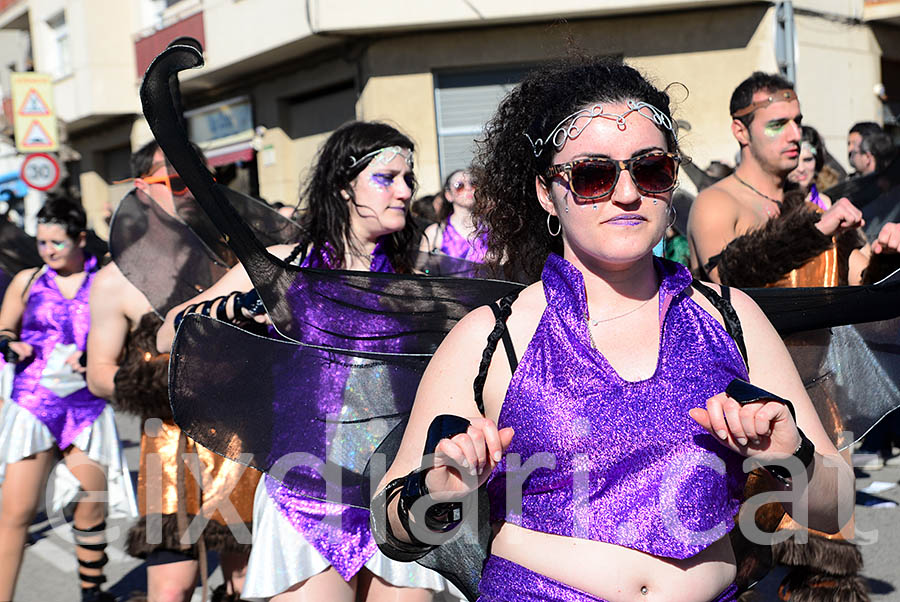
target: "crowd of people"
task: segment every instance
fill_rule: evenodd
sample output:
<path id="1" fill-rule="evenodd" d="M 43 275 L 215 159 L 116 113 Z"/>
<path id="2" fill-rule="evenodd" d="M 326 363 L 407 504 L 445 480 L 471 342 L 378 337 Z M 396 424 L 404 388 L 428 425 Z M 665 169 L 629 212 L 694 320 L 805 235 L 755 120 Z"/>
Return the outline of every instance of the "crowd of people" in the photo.
<path id="1" fill-rule="evenodd" d="M 13 599 L 25 542 L 51 467 L 61 456 L 81 486 L 73 521 L 82 600 L 112 600 L 104 590 L 106 506 L 87 493 L 120 490 L 121 513 L 135 517 L 125 549 L 147 564 L 147 601 L 187 601 L 207 573 L 206 552 L 217 552 L 224 579 L 212 600 L 427 601 L 443 596 L 493 601 L 667 599 L 726 602 L 749 594 L 748 557 L 734 541 L 739 509 L 749 493 L 747 459 L 770 491 L 785 494 L 774 526 L 807 536 L 811 542 L 770 546 L 768 563 L 784 562 L 797 568 L 782 588 L 784 600 L 867 600 L 858 553 L 846 532 L 854 507 L 851 465 L 824 425 L 778 332 L 743 288 L 869 285 L 900 268 L 900 228 L 888 214 L 873 215 L 834 191 L 847 177 L 814 128 L 802 122 L 801 103 L 792 83 L 777 75 L 754 72 L 734 90 L 729 108 L 740 162 L 711 164 L 678 222 L 674 198 L 684 157 L 668 94 L 621 60 L 580 58 L 554 62 L 530 73 L 501 103 L 487 126 L 472 165 L 449 173 L 440 193 L 417 199 L 413 140 L 390 124 L 352 121 L 333 132 L 320 149 L 297 206 L 265 208 L 266 220 L 291 236 L 268 239 L 267 253 L 282 267 L 423 281 L 422 257 L 440 256 L 486 267 L 519 285 L 512 294 L 454 320 L 421 376 L 414 403 L 370 508 L 324 500 L 295 484 L 232 461 L 246 450 L 237 434 L 226 447 L 187 435 L 189 427 L 169 405 L 172 350 L 188 325 L 213 317 L 280 346 L 292 340 L 319 349 L 334 347 L 333 318 L 311 303 L 300 335 L 286 334 L 278 302 L 295 303 L 295 282 L 279 301 L 257 291 L 272 272 L 241 262 L 207 220 L 159 141 L 151 141 L 132 156 L 133 190 L 112 220 L 109 257 L 87 254 L 84 211 L 74 199 L 51 198 L 38 215 L 36 246 L 43 264 L 11 275 L 0 310 L 0 352 L 14 377 L 0 409 L 0 601 Z M 326 416 L 352 398 L 354 362 L 310 371 L 303 385 L 313 406 L 278 397 L 278 415 Z M 848 133 L 849 181 L 876 180 L 896 166 L 896 148 L 878 124 L 858 123 Z M 476 508 L 468 500 L 479 491 L 488 505 L 481 518 L 490 545 L 482 555 L 439 554 L 434 536 L 457 532 Z M 132 493 L 113 418 L 114 410 L 139 415 L 143 424 L 136 496 Z M 873 458 L 889 461 L 900 430 L 888 419 L 862 445 Z M 343 334 L 372 344 L 352 351 L 398 353 L 363 323 L 344 323 Z M 241 433 L 225 412 L 215 431 Z M 231 365 L 217 365 L 217 376 L 229 390 Z M 234 370 L 247 359 L 235 349 Z"/>

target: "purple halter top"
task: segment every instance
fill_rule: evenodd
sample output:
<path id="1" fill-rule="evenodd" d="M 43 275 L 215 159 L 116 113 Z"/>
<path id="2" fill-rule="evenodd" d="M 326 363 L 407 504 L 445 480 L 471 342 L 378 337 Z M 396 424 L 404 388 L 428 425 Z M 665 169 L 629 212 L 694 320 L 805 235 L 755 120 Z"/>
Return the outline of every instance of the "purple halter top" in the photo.
<path id="1" fill-rule="evenodd" d="M 442 240 L 440 251 L 445 254 L 453 257 L 479 263 L 483 263 L 487 250 L 487 235 L 483 233 L 471 241 L 463 237 L 453 226 L 448 216 L 443 231 Z"/>
<path id="2" fill-rule="evenodd" d="M 267 475 L 265 479 L 267 492 L 280 511 L 294 527 L 338 572 L 348 582 L 373 555 L 377 548 L 369 527 L 369 510 L 317 500 L 297 493 Z M 346 376 L 337 372 L 341 367 L 336 367 L 335 373 L 323 376 L 317 382 L 309 384 L 320 391 L 321 406 L 340 408 L 346 383 Z M 373 250 L 370 272 L 394 273 L 394 271 L 380 241 Z M 312 251 L 300 266 L 330 269 L 335 268 L 324 251 Z M 318 344 L 325 342 L 316 340 L 317 333 L 314 329 L 303 343 Z M 289 414 L 295 410 L 286 406 L 279 411 Z M 279 448 L 276 442 L 272 449 Z"/>
<path id="3" fill-rule="evenodd" d="M 499 427 L 514 426 L 515 434 L 506 456 L 488 480 L 492 521 L 504 520 L 535 531 L 602 541 L 663 557 L 683 559 L 695 555 L 730 531 L 740 504 L 745 480 L 741 456 L 723 447 L 687 414 L 691 408 L 704 407 L 708 398 L 723 391 L 732 378 L 748 379 L 747 371 L 734 341 L 714 318 L 687 295 L 693 277 L 683 265 L 655 258 L 660 279 L 659 310 L 661 328 L 658 363 L 653 377 L 638 382 L 624 381 L 591 343 L 586 322 L 587 308 L 583 274 L 565 260 L 551 253 L 542 274 L 547 307 L 509 385 L 499 419 Z M 522 482 L 522 507 L 515 507 L 513 496 L 506 505 L 507 488 L 514 489 Z M 541 453 L 549 455 L 546 467 L 527 472 Z"/>
<path id="4" fill-rule="evenodd" d="M 67 448 L 82 430 L 94 422 L 106 405 L 106 401 L 90 393 L 86 386 L 62 398 L 40 383 L 49 356 L 57 344 L 75 344 L 79 350 L 84 351 L 90 323 L 89 292 L 97 264 L 97 258 L 87 256 L 84 267 L 86 274 L 84 280 L 73 299 L 64 298 L 55 281 L 56 272 L 48 267 L 33 282 L 22 319 L 20 340 L 33 346 L 34 356 L 17 364 L 11 399 L 35 415 L 51 432 L 61 450 Z"/>

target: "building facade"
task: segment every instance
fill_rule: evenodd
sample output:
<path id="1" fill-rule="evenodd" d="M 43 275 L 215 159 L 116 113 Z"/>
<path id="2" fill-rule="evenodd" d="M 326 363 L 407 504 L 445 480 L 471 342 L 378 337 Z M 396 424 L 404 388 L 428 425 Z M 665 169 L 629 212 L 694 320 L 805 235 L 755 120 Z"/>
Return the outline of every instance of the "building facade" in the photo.
<path id="1" fill-rule="evenodd" d="M 203 43 L 206 67 L 182 74 L 182 89 L 190 135 L 205 151 L 220 181 L 269 200 L 293 204 L 319 144 L 336 127 L 351 119 L 386 120 L 408 133 L 417 144 L 416 167 L 422 193 L 437 191 L 446 173 L 471 161 L 474 142 L 502 96 L 534 65 L 575 52 L 621 56 L 672 92 L 684 150 L 702 168 L 715 159 L 733 162 L 737 147 L 731 136 L 727 102 L 734 87 L 754 70 L 781 71 L 794 75 L 806 122 L 820 129 L 832 154 L 846 164 L 845 135 L 851 124 L 862 119 L 896 124 L 900 89 L 900 0 L 796 0 L 789 2 L 718 0 L 561 0 L 551 3 L 528 0 L 383 0 L 377 3 L 353 0 L 0 0 L 0 52 L 6 39 L 26 54 L 0 64 L 32 62 L 35 70 L 54 74 L 56 111 L 66 127 L 69 180 L 77 183 L 94 225 L 102 232 L 102 214 L 128 187 L 127 155 L 150 137 L 137 100 L 140 77 L 154 56 L 177 36 L 190 35 Z"/>

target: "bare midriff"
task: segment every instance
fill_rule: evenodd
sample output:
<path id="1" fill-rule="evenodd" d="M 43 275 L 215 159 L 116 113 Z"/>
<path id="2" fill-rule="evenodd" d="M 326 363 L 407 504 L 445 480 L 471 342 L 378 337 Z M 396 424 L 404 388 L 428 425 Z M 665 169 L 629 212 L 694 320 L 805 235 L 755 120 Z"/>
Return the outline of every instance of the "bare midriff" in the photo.
<path id="1" fill-rule="evenodd" d="M 504 522 L 495 524 L 491 553 L 545 576 L 610 602 L 654 601 L 659 602 L 708 602 L 714 599 L 733 582 L 736 574 L 736 564 L 730 541 L 727 535 L 715 542 L 695 556 L 682 560 L 663 558 L 604 542 L 537 532 Z"/>

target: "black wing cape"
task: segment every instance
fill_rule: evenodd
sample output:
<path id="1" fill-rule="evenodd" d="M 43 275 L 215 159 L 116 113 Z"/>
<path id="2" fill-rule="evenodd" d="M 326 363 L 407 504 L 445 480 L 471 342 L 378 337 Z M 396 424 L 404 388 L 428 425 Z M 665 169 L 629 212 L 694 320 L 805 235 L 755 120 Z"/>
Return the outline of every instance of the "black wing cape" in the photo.
<path id="1" fill-rule="evenodd" d="M 369 507 L 370 494 L 394 455 L 427 360 L 448 331 L 467 311 L 519 289 L 523 286 L 497 280 L 388 275 L 293 268 L 268 253 L 231 207 L 223 190 L 211 178 L 189 146 L 171 105 L 179 71 L 203 65 L 201 53 L 193 46 L 172 46 L 157 57 L 148 70 L 140 93 L 146 118 L 159 144 L 247 270 L 277 330 L 287 341 L 260 338 L 214 319 L 193 315 L 184 320 L 176 336 L 171 358 L 170 397 L 178 425 L 193 438 L 218 453 L 271 474 L 307 497 Z M 865 288 L 748 290 L 782 333 L 793 333 L 787 341 L 834 438 L 844 445 L 870 427 L 890 408 L 900 405 L 900 396 L 893 385 L 899 369 L 895 344 L 900 313 L 900 285 L 894 280 Z M 489 537 L 487 521 L 463 523 L 451 540 L 418 561 L 440 571 L 472 599 L 477 595 L 478 574 Z M 864 363 L 867 377 L 882 384 L 878 395 L 872 395 L 865 382 L 856 386 L 840 379 L 851 356 L 863 349 L 869 355 Z M 872 320 L 886 320 L 867 326 L 843 326 Z M 484 496 L 479 501 L 482 517 L 487 517 Z M 855 429 L 853 437 L 841 435 L 848 425 Z M 865 384 L 866 395 L 852 398 Z"/>

